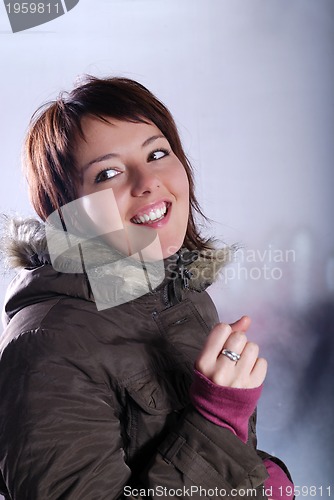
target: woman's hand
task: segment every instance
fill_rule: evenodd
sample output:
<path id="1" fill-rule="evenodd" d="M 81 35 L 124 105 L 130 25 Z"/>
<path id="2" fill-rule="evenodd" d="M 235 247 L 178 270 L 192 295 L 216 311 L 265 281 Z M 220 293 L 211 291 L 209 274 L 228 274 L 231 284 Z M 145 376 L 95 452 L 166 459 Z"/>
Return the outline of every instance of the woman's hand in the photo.
<path id="1" fill-rule="evenodd" d="M 250 317 L 244 316 L 236 322 L 230 325 L 222 323 L 217 324 L 210 333 L 204 346 L 200 354 L 195 363 L 195 368 L 214 383 L 221 386 L 247 389 L 259 387 L 264 381 L 267 371 L 267 361 L 263 358 L 259 358 L 259 348 L 256 343 L 248 341 L 245 333 L 250 325 Z M 222 349 L 227 349 L 241 355 L 237 362 L 232 361 L 226 356 L 222 354 Z"/>

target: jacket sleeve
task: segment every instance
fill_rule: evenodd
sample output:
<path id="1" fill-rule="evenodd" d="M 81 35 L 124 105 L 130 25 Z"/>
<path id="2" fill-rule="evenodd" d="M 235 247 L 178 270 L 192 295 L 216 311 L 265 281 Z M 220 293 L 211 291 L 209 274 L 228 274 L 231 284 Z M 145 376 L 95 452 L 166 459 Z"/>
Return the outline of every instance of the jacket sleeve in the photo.
<path id="1" fill-rule="evenodd" d="M 12 500 L 105 499 L 118 498 L 131 475 L 131 471 L 124 461 L 119 419 L 105 383 L 93 376 L 88 363 L 90 353 L 81 351 L 76 365 L 70 353 L 57 352 L 57 344 L 52 342 L 52 332 L 35 331 L 25 333 L 7 346 L 3 353 L 0 365 L 0 381 L 1 407 L 0 463 L 4 480 Z M 87 365 L 87 372 L 82 367 Z"/>
<path id="2" fill-rule="evenodd" d="M 238 498 L 247 497 L 245 491 L 249 490 L 248 496 L 255 498 L 267 498 L 263 493 L 262 486 L 268 475 L 261 459 L 251 444 L 245 444 L 228 429 L 216 425 L 206 420 L 189 404 L 182 420 L 175 429 L 158 448 L 158 452 L 147 472 L 147 480 L 150 487 L 157 487 L 161 477 L 165 477 L 170 473 L 174 481 L 174 490 L 177 486 L 187 497 L 191 491 L 194 497 L 212 496 L 213 491 L 217 498 L 231 497 Z M 236 493 L 240 490 L 240 496 Z"/>
<path id="3" fill-rule="evenodd" d="M 190 491 L 193 498 L 213 497 L 212 491 L 216 492 L 216 497 L 221 498 L 235 489 L 256 489 L 256 494 L 252 493 L 252 498 L 263 498 L 261 486 L 267 476 L 265 466 L 252 445 L 243 443 L 227 429 L 221 428 L 206 420 L 190 405 L 161 443 L 139 479 L 135 478 L 125 460 L 124 443 L 120 422 L 121 417 L 112 392 L 103 379 L 99 380 L 89 366 L 90 353 L 83 351 L 75 357 L 67 356 L 56 348 L 50 353 L 50 332 L 46 342 L 41 342 L 41 337 L 47 333 L 39 331 L 24 334 L 6 347 L 0 365 L 1 422 L 0 455 L 1 471 L 11 500 L 54 500 L 58 499 L 87 500 L 151 497 L 188 498 Z M 81 363 L 80 356 L 85 357 L 85 362 Z"/>

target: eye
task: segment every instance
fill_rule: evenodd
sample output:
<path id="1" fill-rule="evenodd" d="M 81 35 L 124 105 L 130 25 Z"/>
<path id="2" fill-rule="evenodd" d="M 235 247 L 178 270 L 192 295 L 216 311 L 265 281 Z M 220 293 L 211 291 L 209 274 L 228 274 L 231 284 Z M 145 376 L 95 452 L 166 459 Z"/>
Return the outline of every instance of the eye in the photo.
<path id="1" fill-rule="evenodd" d="M 100 171 L 95 178 L 94 182 L 96 183 L 100 183 L 110 179 L 116 176 L 120 173 L 118 170 L 112 169 L 105 169 L 101 171 Z"/>
<path id="2" fill-rule="evenodd" d="M 151 152 L 148 157 L 148 161 L 155 161 L 160 159 L 171 154 L 169 153 L 171 152 L 166 149 L 160 148 L 162 149 L 158 149 Z"/>

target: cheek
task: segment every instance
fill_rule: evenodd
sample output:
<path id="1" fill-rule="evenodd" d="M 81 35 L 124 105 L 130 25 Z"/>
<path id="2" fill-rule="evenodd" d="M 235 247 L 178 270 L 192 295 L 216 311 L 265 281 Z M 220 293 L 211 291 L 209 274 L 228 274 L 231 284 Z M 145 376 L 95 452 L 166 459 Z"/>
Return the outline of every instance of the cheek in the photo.
<path id="1" fill-rule="evenodd" d="M 173 172 L 170 178 L 173 179 L 174 194 L 177 200 L 176 210 L 175 215 L 177 219 L 174 222 L 182 233 L 185 233 L 188 224 L 189 216 L 189 181 L 185 170 L 182 164 L 180 164 L 179 168 Z M 184 234 L 182 234 L 182 239 L 184 238 Z"/>
<path id="2" fill-rule="evenodd" d="M 187 175 L 184 169 L 183 168 L 183 172 L 179 179 L 179 193 L 181 205 L 181 208 L 184 215 L 185 222 L 187 225 L 188 220 L 190 207 L 189 206 L 189 183 Z"/>
<path id="3" fill-rule="evenodd" d="M 183 169 L 182 182 L 182 189 L 185 194 L 189 197 L 189 182 L 186 171 L 184 170 Z"/>
<path id="4" fill-rule="evenodd" d="M 178 195 L 179 200 L 185 203 L 189 203 L 189 183 L 186 171 L 181 163 L 180 163 L 173 173 L 170 177 L 173 181 L 174 192 Z"/>
<path id="5" fill-rule="evenodd" d="M 115 195 L 113 189 L 106 189 L 82 197 L 79 201 L 80 201 L 83 211 L 89 219 L 96 229 L 97 234 L 103 234 L 119 230 L 123 228 L 123 224 L 119 201 Z"/>

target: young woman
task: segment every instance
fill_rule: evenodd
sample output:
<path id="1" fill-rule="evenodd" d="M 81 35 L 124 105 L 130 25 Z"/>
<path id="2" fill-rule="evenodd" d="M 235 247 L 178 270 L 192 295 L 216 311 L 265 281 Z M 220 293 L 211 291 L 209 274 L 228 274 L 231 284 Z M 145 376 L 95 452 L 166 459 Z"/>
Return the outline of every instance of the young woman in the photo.
<path id="1" fill-rule="evenodd" d="M 256 449 L 255 409 L 267 371 L 266 361 L 259 357 L 259 348 L 245 337 L 251 319 L 244 317 L 232 325 L 219 323 L 217 312 L 206 290 L 227 258 L 227 250 L 214 250 L 212 242 L 201 238 L 194 219 L 201 212 L 195 197 L 192 171 L 183 150 L 174 121 L 166 107 L 138 82 L 121 78 L 100 79 L 89 77 L 86 82 L 39 111 L 34 117 L 24 147 L 31 202 L 42 221 L 12 220 L 3 243 L 10 264 L 20 270 L 8 289 L 4 313 L 6 327 L 1 339 L 0 384 L 0 485 L 6 498 L 35 500 L 74 499 L 225 497 L 244 498 L 293 498 L 288 470 L 280 460 Z"/>

